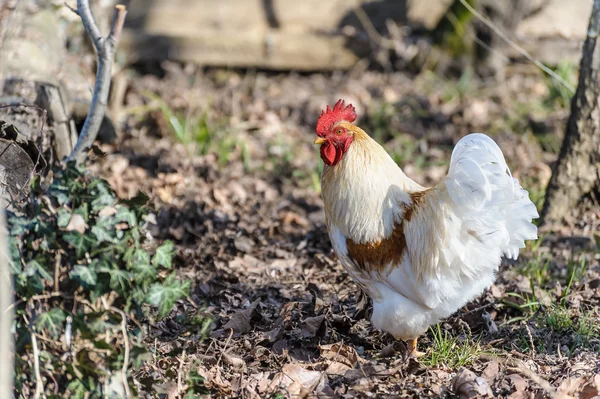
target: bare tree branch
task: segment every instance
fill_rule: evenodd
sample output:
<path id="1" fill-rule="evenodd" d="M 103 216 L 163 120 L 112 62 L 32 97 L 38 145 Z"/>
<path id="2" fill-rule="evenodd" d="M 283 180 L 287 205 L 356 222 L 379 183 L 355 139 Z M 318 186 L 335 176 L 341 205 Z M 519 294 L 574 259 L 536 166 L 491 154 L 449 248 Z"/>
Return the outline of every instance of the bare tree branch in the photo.
<path id="1" fill-rule="evenodd" d="M 95 47 L 99 54 L 102 46 L 102 42 L 103 38 L 99 28 L 95 20 L 88 0 L 77 0 L 77 11 L 88 34 L 92 40 Z"/>
<path id="2" fill-rule="evenodd" d="M 109 35 L 105 37 L 102 36 L 94 18 L 88 0 L 77 0 L 77 11 L 87 32 L 91 39 L 97 52 L 98 62 L 95 85 L 90 109 L 75 147 L 69 156 L 68 160 L 82 161 L 95 140 L 106 111 L 111 81 L 111 75 L 113 60 L 123 27 L 127 11 L 125 5 L 116 5 Z"/>

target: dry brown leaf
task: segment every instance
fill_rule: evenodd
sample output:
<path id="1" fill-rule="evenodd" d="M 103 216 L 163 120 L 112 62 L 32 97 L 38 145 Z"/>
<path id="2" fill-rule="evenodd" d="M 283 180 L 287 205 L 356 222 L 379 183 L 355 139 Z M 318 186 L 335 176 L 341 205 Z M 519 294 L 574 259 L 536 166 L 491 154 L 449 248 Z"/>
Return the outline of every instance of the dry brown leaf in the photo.
<path id="1" fill-rule="evenodd" d="M 350 367 L 354 367 L 357 361 L 361 360 L 357 353 L 356 353 L 355 349 L 343 343 L 336 343 L 334 344 L 319 346 L 320 353 L 322 358 L 348 365 Z"/>
<path id="2" fill-rule="evenodd" d="M 234 333 L 241 333 L 241 334 L 250 332 L 252 329 L 250 321 L 255 310 L 260 300 L 258 298 L 246 309 L 236 312 L 231 318 L 223 327 L 224 330 L 232 329 Z"/>
<path id="3" fill-rule="evenodd" d="M 374 375 L 384 375 L 390 372 L 385 365 L 379 364 L 368 364 L 359 368 L 348 370 L 344 375 L 345 380 L 350 382 L 354 382 L 358 380 L 363 378 L 367 378 Z"/>
<path id="4" fill-rule="evenodd" d="M 76 214 L 72 214 L 70 219 L 69 222 L 65 228 L 66 231 L 76 231 L 80 233 L 80 234 L 84 234 L 88 226 L 87 225 L 82 215 Z"/>
<path id="5" fill-rule="evenodd" d="M 325 316 L 323 315 L 313 317 L 309 317 L 302 321 L 301 326 L 301 336 L 304 338 L 312 338 L 318 335 L 321 336 L 323 335 L 325 328 Z"/>
<path id="6" fill-rule="evenodd" d="M 226 379 L 222 376 L 220 367 L 215 366 L 210 369 L 206 374 L 205 378 L 210 384 L 226 392 L 231 391 L 231 383 Z"/>
<path id="7" fill-rule="evenodd" d="M 500 365 L 498 361 L 496 360 L 491 360 L 487 365 L 485 369 L 483 370 L 482 375 L 489 383 L 493 383 L 496 378 L 498 377 L 500 369 Z"/>
<path id="8" fill-rule="evenodd" d="M 600 374 L 593 377 L 573 377 L 563 380 L 558 389 L 557 393 L 561 399 L 578 397 L 580 399 L 593 399 L 600 398 Z"/>
<path id="9" fill-rule="evenodd" d="M 222 356 L 223 361 L 227 364 L 233 367 L 234 369 L 241 370 L 245 369 L 246 365 L 246 362 L 241 358 L 235 355 L 224 352 Z"/>
<path id="10" fill-rule="evenodd" d="M 579 394 L 579 399 L 600 399 L 600 373 L 591 378 L 586 385 L 585 383 L 583 388 Z"/>
<path id="11" fill-rule="evenodd" d="M 117 209 L 113 207 L 108 206 L 99 211 L 98 216 L 102 217 L 111 216 L 117 213 Z"/>
<path id="12" fill-rule="evenodd" d="M 401 353 L 403 356 L 407 353 L 407 349 L 404 343 L 403 343 L 399 341 L 395 341 L 383 348 L 380 353 L 381 357 L 386 358 L 392 357 L 396 356 L 397 353 Z"/>
<path id="13" fill-rule="evenodd" d="M 352 369 L 351 367 L 346 364 L 334 361 L 327 361 L 325 365 L 326 367 L 326 371 L 329 376 L 341 376 L 345 375 L 345 373 Z"/>
<path id="14" fill-rule="evenodd" d="M 241 252 L 248 253 L 252 250 L 254 244 L 253 240 L 248 237 L 244 236 L 239 236 L 241 237 L 237 237 L 234 241 L 234 245 L 237 250 Z"/>
<path id="15" fill-rule="evenodd" d="M 276 328 L 274 329 L 269 331 L 265 333 L 264 337 L 270 342 L 273 343 L 277 341 L 280 338 L 281 334 L 281 328 Z"/>
<path id="16" fill-rule="evenodd" d="M 461 399 L 469 399 L 477 397 L 493 397 L 493 394 L 487 381 L 483 378 L 476 375 L 470 370 L 462 368 L 455 377 L 452 384 L 454 392 L 458 394 Z"/>
<path id="17" fill-rule="evenodd" d="M 511 374 L 506 377 L 507 380 L 511 381 L 516 391 L 510 394 L 508 398 L 515 399 L 524 399 L 529 398 L 530 395 L 526 391 L 529 385 L 525 379 L 519 374 Z"/>
<path id="18" fill-rule="evenodd" d="M 281 373 L 277 373 L 269 385 L 268 391 L 272 391 L 285 389 L 290 396 L 295 396 L 304 391 L 308 393 L 319 392 L 324 388 L 327 381 L 327 378 L 325 374 L 321 372 L 307 369 L 298 364 L 287 364 L 283 366 Z"/>

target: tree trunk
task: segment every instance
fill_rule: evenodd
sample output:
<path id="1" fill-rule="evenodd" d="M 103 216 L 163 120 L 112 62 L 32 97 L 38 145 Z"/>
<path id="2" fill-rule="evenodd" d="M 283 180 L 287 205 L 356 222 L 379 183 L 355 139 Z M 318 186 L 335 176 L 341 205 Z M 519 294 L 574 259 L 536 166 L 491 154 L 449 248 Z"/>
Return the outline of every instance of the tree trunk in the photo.
<path id="1" fill-rule="evenodd" d="M 598 37 L 600 25 L 600 0 L 594 0 L 592 12 L 589 23 L 587 37 L 583 46 L 578 87 L 571 104 L 571 114 L 567 124 L 565 136 L 558 160 L 554 168 L 553 174 L 548 186 L 542 215 L 544 224 L 549 225 L 560 222 L 577 204 L 581 198 L 600 186 L 600 41 Z"/>

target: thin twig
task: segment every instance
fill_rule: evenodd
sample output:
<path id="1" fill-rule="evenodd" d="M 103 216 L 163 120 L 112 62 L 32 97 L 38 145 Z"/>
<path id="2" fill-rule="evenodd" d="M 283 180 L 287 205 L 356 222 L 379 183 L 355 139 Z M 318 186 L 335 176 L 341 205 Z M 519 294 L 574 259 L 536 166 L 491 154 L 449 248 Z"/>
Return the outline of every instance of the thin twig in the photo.
<path id="1" fill-rule="evenodd" d="M 130 358 L 130 347 L 129 338 L 127 330 L 127 318 L 124 312 L 111 306 L 111 310 L 115 311 L 121 314 L 122 318 L 121 325 L 121 330 L 123 335 L 124 345 L 124 358 L 121 373 L 126 394 L 126 398 L 132 398 L 128 383 L 127 374 Z"/>
<path id="2" fill-rule="evenodd" d="M 76 8 L 72 7 L 72 6 L 65 2 L 64 4 L 68 9 L 74 13 L 79 16 L 80 15 Z"/>
<path id="3" fill-rule="evenodd" d="M 62 257 L 60 252 L 58 252 L 57 255 L 55 262 L 54 275 L 54 293 L 59 293 L 59 278 L 61 262 Z"/>
<path id="4" fill-rule="evenodd" d="M 39 359 L 40 355 L 38 345 L 36 332 L 30 329 L 30 334 L 31 340 L 34 359 L 34 369 L 36 380 L 36 387 L 34 399 L 39 399 L 41 395 L 41 397 L 46 397 L 44 391 L 45 391 L 40 371 L 40 363 Z"/>
<path id="5" fill-rule="evenodd" d="M 516 372 L 527 378 L 535 383 L 541 387 L 551 399 L 558 398 L 557 390 L 546 380 L 531 370 L 527 367 L 520 361 L 515 361 L 507 363 L 511 366 L 511 371 Z"/>
<path id="6" fill-rule="evenodd" d="M 575 93 L 575 88 L 553 71 L 532 56 L 524 49 L 511 40 L 498 28 L 488 19 L 475 10 L 466 0 L 460 0 L 463 6 L 478 19 L 494 32 L 511 47 L 544 72 L 546 73 L 556 80 L 573 94 Z"/>
<path id="7" fill-rule="evenodd" d="M 90 37 L 97 52 L 98 64 L 92 100 L 89 111 L 74 149 L 66 160 L 73 160 L 80 162 L 84 159 L 87 152 L 94 142 L 96 138 L 106 111 L 111 81 L 113 60 L 123 27 L 127 11 L 125 6 L 120 4 L 115 6 L 110 32 L 106 38 L 102 36 L 94 18 L 88 0 L 77 0 L 77 11 L 87 32 Z"/>
<path id="8" fill-rule="evenodd" d="M 218 367 L 221 361 L 223 354 L 226 350 L 231 340 L 233 333 L 233 329 L 230 329 L 230 333 L 228 338 L 221 352 L 216 365 Z"/>
<path id="9" fill-rule="evenodd" d="M 184 371 L 183 368 L 185 361 L 186 353 L 186 349 L 184 348 L 181 356 L 178 373 L 177 384 L 177 394 L 178 398 L 182 398 L 183 384 L 182 380 L 182 376 Z"/>
<path id="10" fill-rule="evenodd" d="M 106 311 L 112 311 L 119 314 L 122 318 L 121 323 L 121 332 L 123 336 L 124 346 L 124 356 L 122 368 L 121 373 L 122 380 L 126 395 L 126 398 L 131 398 L 131 392 L 128 383 L 127 373 L 129 365 L 130 357 L 130 348 L 129 337 L 127 329 L 127 315 L 121 310 L 115 307 L 109 305 L 104 296 L 101 299 L 103 306 Z"/>
<path id="11" fill-rule="evenodd" d="M 524 323 L 528 336 L 531 348 L 531 357 L 532 359 L 535 358 L 536 351 L 532 334 L 530 329 L 527 323 Z"/>

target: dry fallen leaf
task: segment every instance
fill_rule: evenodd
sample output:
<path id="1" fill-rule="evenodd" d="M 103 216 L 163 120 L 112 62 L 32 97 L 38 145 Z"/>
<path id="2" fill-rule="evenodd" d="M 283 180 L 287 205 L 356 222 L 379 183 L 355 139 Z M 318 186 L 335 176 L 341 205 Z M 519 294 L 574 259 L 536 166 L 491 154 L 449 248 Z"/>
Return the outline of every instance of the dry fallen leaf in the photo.
<path id="1" fill-rule="evenodd" d="M 591 378 L 589 382 L 583 386 L 583 388 L 579 394 L 579 399 L 600 399 L 600 373 Z"/>
<path id="2" fill-rule="evenodd" d="M 229 365 L 233 367 L 234 369 L 241 370 L 245 369 L 246 364 L 244 360 L 241 358 L 235 355 L 224 352 L 222 356 L 224 362 Z"/>
<path id="3" fill-rule="evenodd" d="M 313 317 L 309 317 L 302 321 L 301 326 L 301 336 L 304 338 L 312 338 L 318 335 L 320 336 L 324 335 L 324 329 L 325 325 L 324 323 L 325 319 L 324 315 Z"/>
<path id="4" fill-rule="evenodd" d="M 332 361 L 328 361 L 324 366 L 326 367 L 326 371 L 328 376 L 341 376 L 345 375 L 345 373 L 352 369 L 351 367 L 345 364 L 338 362 Z"/>
<path id="5" fill-rule="evenodd" d="M 385 365 L 381 364 L 368 364 L 359 368 L 348 370 L 344 375 L 344 379 L 352 383 L 358 380 L 363 378 L 367 378 L 374 375 L 384 375 L 389 374 L 389 370 Z"/>
<path id="6" fill-rule="evenodd" d="M 281 373 L 277 373 L 269 385 L 268 391 L 280 390 L 285 388 L 289 396 L 295 396 L 299 395 L 303 392 L 310 393 L 321 391 L 325 386 L 327 379 L 326 375 L 320 371 L 308 370 L 298 364 L 287 364 L 283 366 Z"/>
<path id="7" fill-rule="evenodd" d="M 101 217 L 111 216 L 117 213 L 117 209 L 113 207 L 108 206 L 99 211 L 98 216 Z"/>
<path id="8" fill-rule="evenodd" d="M 250 252 L 254 245 L 254 244 L 253 240 L 248 237 L 244 236 L 239 236 L 241 237 L 237 237 L 234 241 L 234 245 L 237 250 L 241 252 L 248 253 Z"/>
<path id="9" fill-rule="evenodd" d="M 399 341 L 395 341 L 383 348 L 380 353 L 381 357 L 386 358 L 394 357 L 397 353 L 401 353 L 402 357 L 407 353 L 407 349 L 404 343 L 403 343 Z"/>
<path id="10" fill-rule="evenodd" d="M 593 399 L 600 398 L 600 374 L 590 378 L 582 377 L 570 377 L 563 380 L 558 389 L 557 394 L 563 399 L 575 397 L 581 399 Z"/>
<path id="11" fill-rule="evenodd" d="M 88 226 L 87 225 L 84 220 L 83 216 L 82 216 L 78 214 L 72 214 L 70 219 L 69 222 L 65 228 L 66 231 L 76 231 L 80 233 L 80 234 L 84 234 Z"/>
<path id="12" fill-rule="evenodd" d="M 260 300 L 257 299 L 246 309 L 236 312 L 231 318 L 223 327 L 224 330 L 232 329 L 234 333 L 241 333 L 241 334 L 250 332 L 252 329 L 250 321 L 255 310 Z"/>
<path id="13" fill-rule="evenodd" d="M 319 346 L 321 357 L 325 359 L 342 363 L 352 367 L 357 363 L 357 361 L 361 360 L 353 347 L 351 347 L 343 343 L 336 343 L 334 344 Z"/>
<path id="14" fill-rule="evenodd" d="M 453 380 L 453 384 L 452 384 L 454 392 L 458 394 L 461 399 L 469 399 L 479 397 L 493 397 L 493 394 L 487 381 L 483 378 L 476 375 L 468 369 L 462 368 Z"/>
<path id="15" fill-rule="evenodd" d="M 511 381 L 515 389 L 515 391 L 509 395 L 509 398 L 514 399 L 526 399 L 530 396 L 526 391 L 529 385 L 525 379 L 519 374 L 511 374 L 506 377 L 507 380 Z"/>
<path id="16" fill-rule="evenodd" d="M 226 379 L 222 376 L 220 367 L 213 367 L 206 373 L 205 378 L 210 384 L 220 389 L 225 392 L 231 392 L 231 383 Z M 198 373 L 201 375 L 203 374 Z"/>
<path id="17" fill-rule="evenodd" d="M 498 377 L 500 369 L 500 365 L 498 361 L 496 360 L 491 360 L 487 365 L 483 371 L 482 373 L 482 377 L 484 377 L 489 383 L 493 383 L 496 378 Z"/>

